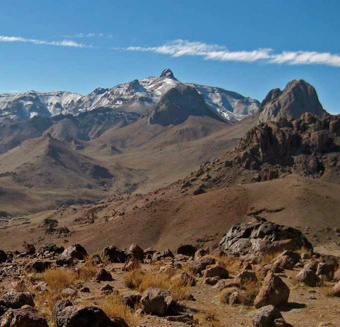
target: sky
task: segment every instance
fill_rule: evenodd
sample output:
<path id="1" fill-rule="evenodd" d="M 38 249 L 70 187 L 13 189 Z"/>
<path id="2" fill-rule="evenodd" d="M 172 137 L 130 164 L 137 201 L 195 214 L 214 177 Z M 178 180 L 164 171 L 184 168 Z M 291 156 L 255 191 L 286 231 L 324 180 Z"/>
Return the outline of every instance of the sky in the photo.
<path id="1" fill-rule="evenodd" d="M 334 0 L 165 0 L 71 0 L 12 0 L 1 1 L 0 20 L 0 93 L 8 92 L 65 90 L 86 94 L 98 87 L 111 87 L 117 84 L 160 74 L 164 68 L 170 68 L 178 80 L 222 87 L 262 101 L 271 88 L 283 88 L 291 79 L 304 79 L 314 86 L 325 109 L 332 113 L 340 113 L 340 0 Z"/>

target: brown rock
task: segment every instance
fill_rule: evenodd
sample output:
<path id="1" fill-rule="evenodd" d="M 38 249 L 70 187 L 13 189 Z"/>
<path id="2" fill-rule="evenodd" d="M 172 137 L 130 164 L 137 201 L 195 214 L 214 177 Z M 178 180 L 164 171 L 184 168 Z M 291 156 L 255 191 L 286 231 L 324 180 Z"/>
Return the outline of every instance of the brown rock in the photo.
<path id="1" fill-rule="evenodd" d="M 279 306 L 287 303 L 289 297 L 290 291 L 287 285 L 283 282 L 281 278 L 272 274 L 273 273 L 268 273 L 259 292 L 254 301 L 255 308 L 259 308 L 268 305 Z"/>

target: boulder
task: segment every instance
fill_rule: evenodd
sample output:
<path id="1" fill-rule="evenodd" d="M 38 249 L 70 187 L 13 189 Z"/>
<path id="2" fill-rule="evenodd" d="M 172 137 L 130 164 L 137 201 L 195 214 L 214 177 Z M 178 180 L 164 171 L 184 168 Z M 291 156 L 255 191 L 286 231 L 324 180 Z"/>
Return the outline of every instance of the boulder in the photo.
<path id="1" fill-rule="evenodd" d="M 340 280 L 340 269 L 338 269 L 334 274 L 333 280 L 336 282 L 339 282 Z"/>
<path id="2" fill-rule="evenodd" d="M 142 248 L 136 244 L 131 244 L 129 248 L 128 253 L 130 257 L 139 261 L 143 262 L 144 258 L 144 252 Z"/>
<path id="3" fill-rule="evenodd" d="M 330 294 L 333 296 L 338 297 L 340 297 L 340 282 L 337 282 L 333 287 L 331 290 Z"/>
<path id="4" fill-rule="evenodd" d="M 313 287 L 317 286 L 320 282 L 320 279 L 313 270 L 304 268 L 297 274 L 296 279 L 300 282 L 308 286 Z"/>
<path id="5" fill-rule="evenodd" d="M 41 260 L 34 260 L 28 264 L 26 268 L 27 270 L 31 270 L 35 272 L 40 273 L 44 272 L 46 269 L 50 268 L 50 267 L 52 263 L 51 261 Z"/>
<path id="6" fill-rule="evenodd" d="M 196 275 L 196 274 L 200 274 L 210 265 L 212 265 L 216 263 L 216 262 L 215 258 L 206 256 L 201 258 L 197 261 L 191 262 L 189 265 L 189 271 Z"/>
<path id="7" fill-rule="evenodd" d="M 135 292 L 131 292 L 122 296 L 122 303 L 127 306 L 133 309 L 138 305 L 142 297 L 139 293 Z"/>
<path id="8" fill-rule="evenodd" d="M 218 264 L 216 264 L 214 265 L 208 266 L 204 272 L 203 276 L 205 277 L 203 278 L 215 277 L 224 278 L 228 278 L 229 274 L 227 270 L 222 266 Z"/>
<path id="9" fill-rule="evenodd" d="M 235 284 L 244 285 L 248 283 L 255 283 L 257 282 L 257 278 L 255 272 L 251 270 L 244 270 L 238 274 L 234 279 Z"/>
<path id="10" fill-rule="evenodd" d="M 290 290 L 287 285 L 283 282 L 281 278 L 272 274 L 273 273 L 268 273 L 259 292 L 254 301 L 254 307 L 259 308 L 268 305 L 279 306 L 287 303 L 289 298 Z"/>
<path id="11" fill-rule="evenodd" d="M 113 281 L 113 278 L 110 272 L 109 272 L 103 268 L 97 273 L 96 277 L 96 281 Z"/>
<path id="12" fill-rule="evenodd" d="M 58 255 L 64 252 L 64 247 L 60 246 L 60 247 L 55 244 L 51 243 L 48 244 L 46 244 L 41 247 L 38 252 L 38 255 L 44 255 L 48 254 L 49 255 Z"/>
<path id="13" fill-rule="evenodd" d="M 3 302 L 5 306 L 9 308 L 16 309 L 20 308 L 25 305 L 30 305 L 28 306 L 34 307 L 33 295 L 31 293 L 27 292 L 19 292 L 12 290 L 3 295 Z"/>
<path id="14" fill-rule="evenodd" d="M 219 244 L 220 251 L 226 255 L 241 256 L 253 258 L 264 254 L 273 253 L 286 250 L 295 250 L 305 248 L 312 250 L 312 246 L 304 235 L 299 230 L 281 225 L 276 224 L 268 221 L 257 221 L 250 223 L 241 223 L 234 225 L 222 239 Z"/>
<path id="15" fill-rule="evenodd" d="M 33 308 L 29 306 L 25 306 L 24 308 L 16 309 L 10 309 L 1 317 L 0 324 L 1 327 L 48 327 L 48 324 L 45 318 L 44 318 Z"/>
<path id="16" fill-rule="evenodd" d="M 287 250 L 283 252 L 279 255 L 279 256 L 275 258 L 273 264 L 276 266 L 278 266 L 283 269 L 293 269 L 295 265 L 299 262 L 301 258 L 299 254 L 296 252 Z"/>
<path id="17" fill-rule="evenodd" d="M 254 315 L 253 320 L 253 327 L 278 327 L 285 326 L 285 324 L 282 316 L 279 310 L 272 305 L 268 305 L 263 307 Z"/>
<path id="18" fill-rule="evenodd" d="M 158 261 L 163 260 L 167 258 L 173 258 L 174 256 L 172 252 L 168 249 L 165 250 L 160 252 L 155 252 L 152 257 L 152 261 Z"/>
<path id="19" fill-rule="evenodd" d="M 113 263 L 125 263 L 125 262 L 127 258 L 127 254 L 123 251 L 119 249 L 114 246 L 109 246 L 103 249 L 103 257 L 107 260 Z"/>
<path id="20" fill-rule="evenodd" d="M 2 263 L 7 261 L 7 257 L 8 257 L 6 252 L 2 250 L 0 250 L 0 263 Z"/>
<path id="21" fill-rule="evenodd" d="M 195 254 L 197 250 L 197 248 L 195 246 L 188 244 L 184 245 L 181 245 L 177 250 L 177 254 L 181 254 L 186 256 L 193 257 Z"/>
<path id="22" fill-rule="evenodd" d="M 116 327 L 121 326 L 111 320 L 100 308 L 92 306 L 87 307 L 80 305 L 75 305 L 73 306 L 67 306 L 62 310 L 57 313 L 56 320 L 56 327 L 104 327 Z"/>
<path id="23" fill-rule="evenodd" d="M 192 276 L 185 272 L 180 272 L 180 273 L 176 275 L 171 278 L 171 281 L 176 284 L 186 286 L 195 286 L 196 284 L 196 279 Z"/>
<path id="24" fill-rule="evenodd" d="M 173 304 L 173 300 L 169 292 L 165 290 L 157 288 L 148 288 L 142 295 L 142 297 L 140 302 L 144 311 L 148 313 L 163 316 L 168 312 L 172 304 Z"/>
<path id="25" fill-rule="evenodd" d="M 84 247 L 83 247 L 79 244 L 74 244 L 68 248 L 64 250 L 59 259 L 60 262 L 63 263 L 71 264 L 78 260 L 86 260 L 87 256 L 88 256 L 87 252 Z"/>
<path id="26" fill-rule="evenodd" d="M 325 276 L 326 279 L 330 281 L 331 280 L 332 280 L 334 276 L 335 266 L 333 263 L 328 263 L 322 262 L 318 264 L 318 265 L 316 273 L 319 276 Z"/>
<path id="27" fill-rule="evenodd" d="M 60 316 L 62 311 L 67 307 L 69 306 L 73 306 L 73 303 L 69 300 L 60 300 L 56 302 L 53 308 L 52 315 L 52 320 L 55 321 L 56 321 L 58 316 Z"/>

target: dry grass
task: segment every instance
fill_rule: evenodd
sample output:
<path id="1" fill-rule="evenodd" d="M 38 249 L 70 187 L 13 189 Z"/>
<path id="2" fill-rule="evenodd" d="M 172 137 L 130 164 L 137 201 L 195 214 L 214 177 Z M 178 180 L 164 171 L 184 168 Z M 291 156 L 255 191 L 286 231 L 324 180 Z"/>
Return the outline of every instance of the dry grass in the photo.
<path id="1" fill-rule="evenodd" d="M 179 280 L 171 280 L 172 275 L 160 274 L 161 273 L 144 272 L 139 269 L 128 273 L 124 277 L 124 281 L 127 287 L 137 289 L 142 292 L 151 287 L 165 289 L 169 291 L 174 299 L 174 300 L 178 301 L 182 300 L 186 300 L 190 297 L 189 286 L 185 285 Z"/>
<path id="2" fill-rule="evenodd" d="M 205 310 L 200 312 L 195 315 L 195 317 L 197 320 L 199 324 L 199 326 L 212 327 L 220 327 L 221 325 L 216 313 L 213 309 L 207 309 Z"/>
<path id="3" fill-rule="evenodd" d="M 42 279 L 46 282 L 51 292 L 58 292 L 67 287 L 71 285 L 76 281 L 78 277 L 76 273 L 72 270 L 67 268 L 62 268 L 58 269 L 49 269 L 45 271 L 45 272 L 41 274 Z"/>
<path id="4" fill-rule="evenodd" d="M 252 306 L 257 295 L 259 291 L 259 283 L 250 282 L 245 284 L 244 285 L 242 289 L 238 289 L 234 287 L 230 288 L 227 288 L 221 291 L 219 295 L 219 299 L 221 303 L 228 303 L 228 299 L 231 294 L 236 291 L 239 293 L 238 297 L 239 301 L 239 305 L 240 304 L 247 306 Z"/>
<path id="5" fill-rule="evenodd" d="M 94 265 L 89 261 L 87 261 L 84 266 L 80 267 L 78 271 L 78 274 L 77 279 L 80 281 L 86 281 L 91 279 L 92 278 L 98 273 L 99 269 L 98 267 Z"/>
<path id="6" fill-rule="evenodd" d="M 226 268 L 229 272 L 234 273 L 239 272 L 241 267 L 242 267 L 242 262 L 240 258 L 236 257 L 229 256 L 223 255 L 225 256 L 221 256 L 215 257 L 217 263 L 218 263 Z"/>
<path id="7" fill-rule="evenodd" d="M 105 298 L 99 305 L 99 306 L 108 316 L 112 318 L 115 317 L 123 318 L 128 325 L 131 326 L 137 326 L 138 322 L 138 318 L 136 317 L 131 309 L 123 304 L 120 297 L 116 295 L 110 295 Z"/>

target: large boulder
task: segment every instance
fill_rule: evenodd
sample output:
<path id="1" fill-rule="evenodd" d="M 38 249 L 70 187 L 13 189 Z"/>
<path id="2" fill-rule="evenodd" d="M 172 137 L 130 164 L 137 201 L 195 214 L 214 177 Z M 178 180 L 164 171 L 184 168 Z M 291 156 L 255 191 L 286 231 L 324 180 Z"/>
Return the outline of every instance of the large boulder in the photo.
<path id="1" fill-rule="evenodd" d="M 32 307 L 27 306 L 20 309 L 10 309 L 1 317 L 0 324 L 1 327 L 48 327 L 48 324 L 45 318 L 44 318 Z"/>
<path id="2" fill-rule="evenodd" d="M 312 251 L 312 246 L 305 236 L 298 230 L 294 228 L 276 224 L 268 221 L 246 223 L 241 223 L 234 225 L 222 239 L 219 244 L 221 252 L 228 255 L 239 256 L 256 257 L 262 254 L 273 253 L 286 250 L 296 250 L 302 248 L 306 248 Z"/>
<path id="3" fill-rule="evenodd" d="M 121 326 L 112 321 L 100 308 L 92 306 L 91 307 L 87 307 L 80 305 L 75 305 L 73 306 L 67 306 L 62 310 L 58 311 L 56 317 L 56 327 L 104 327 L 116 327 Z"/>
<path id="4" fill-rule="evenodd" d="M 140 302 L 144 311 L 148 313 L 163 316 L 167 313 L 173 303 L 173 300 L 169 292 L 165 290 L 157 288 L 148 288 L 142 295 L 141 301 Z"/>
<path id="5" fill-rule="evenodd" d="M 287 303 L 289 298 L 290 290 L 287 285 L 283 282 L 281 278 L 271 273 L 268 273 L 259 292 L 254 301 L 254 305 L 257 309 L 267 305 L 279 306 Z"/>
<path id="6" fill-rule="evenodd" d="M 97 273 L 96 277 L 96 281 L 113 281 L 113 278 L 110 272 L 109 272 L 103 268 Z"/>
<path id="7" fill-rule="evenodd" d="M 114 246 L 109 246 L 103 249 L 103 257 L 107 260 L 113 263 L 125 263 L 125 262 L 127 259 L 127 254 L 123 251 L 119 249 Z"/>
<path id="8" fill-rule="evenodd" d="M 299 262 L 301 258 L 299 254 L 296 252 L 287 250 L 283 252 L 280 255 L 274 259 L 274 263 L 272 263 L 276 266 L 278 266 L 283 269 L 293 269 L 295 265 Z"/>
<path id="9" fill-rule="evenodd" d="M 14 290 L 10 290 L 10 291 L 4 294 L 3 296 L 3 300 L 2 300 L 5 306 L 9 308 L 16 309 L 20 308 L 25 305 L 30 305 L 28 306 L 34 307 L 33 295 L 31 293 L 27 292 L 18 292 Z"/>
<path id="10" fill-rule="evenodd" d="M 131 258 L 135 259 L 139 261 L 143 262 L 144 258 L 144 252 L 143 250 L 139 245 L 135 244 L 131 244 L 129 248 L 128 253 L 130 257 Z"/>
<path id="11" fill-rule="evenodd" d="M 192 257 L 194 256 L 197 250 L 197 248 L 195 246 L 188 244 L 184 245 L 182 245 L 177 249 L 177 253 L 180 254 L 187 256 Z"/>
<path id="12" fill-rule="evenodd" d="M 213 264 L 215 265 L 208 266 L 203 275 L 205 279 L 206 278 L 214 277 L 223 278 L 228 278 L 229 274 L 227 270 L 222 266 L 219 264 Z"/>
<path id="13" fill-rule="evenodd" d="M 59 259 L 60 262 L 69 264 L 73 263 L 78 260 L 84 260 L 87 258 L 88 254 L 84 247 L 79 244 L 74 244 L 68 248 L 64 250 Z"/>
<path id="14" fill-rule="evenodd" d="M 166 249 L 166 250 L 158 252 L 155 252 L 152 257 L 152 261 L 158 261 L 163 260 L 167 258 L 173 258 L 174 256 L 170 249 Z"/>
<path id="15" fill-rule="evenodd" d="M 280 327 L 285 326 L 285 324 L 282 316 L 279 310 L 272 305 L 268 305 L 263 307 L 254 315 L 253 320 L 253 327 Z"/>

